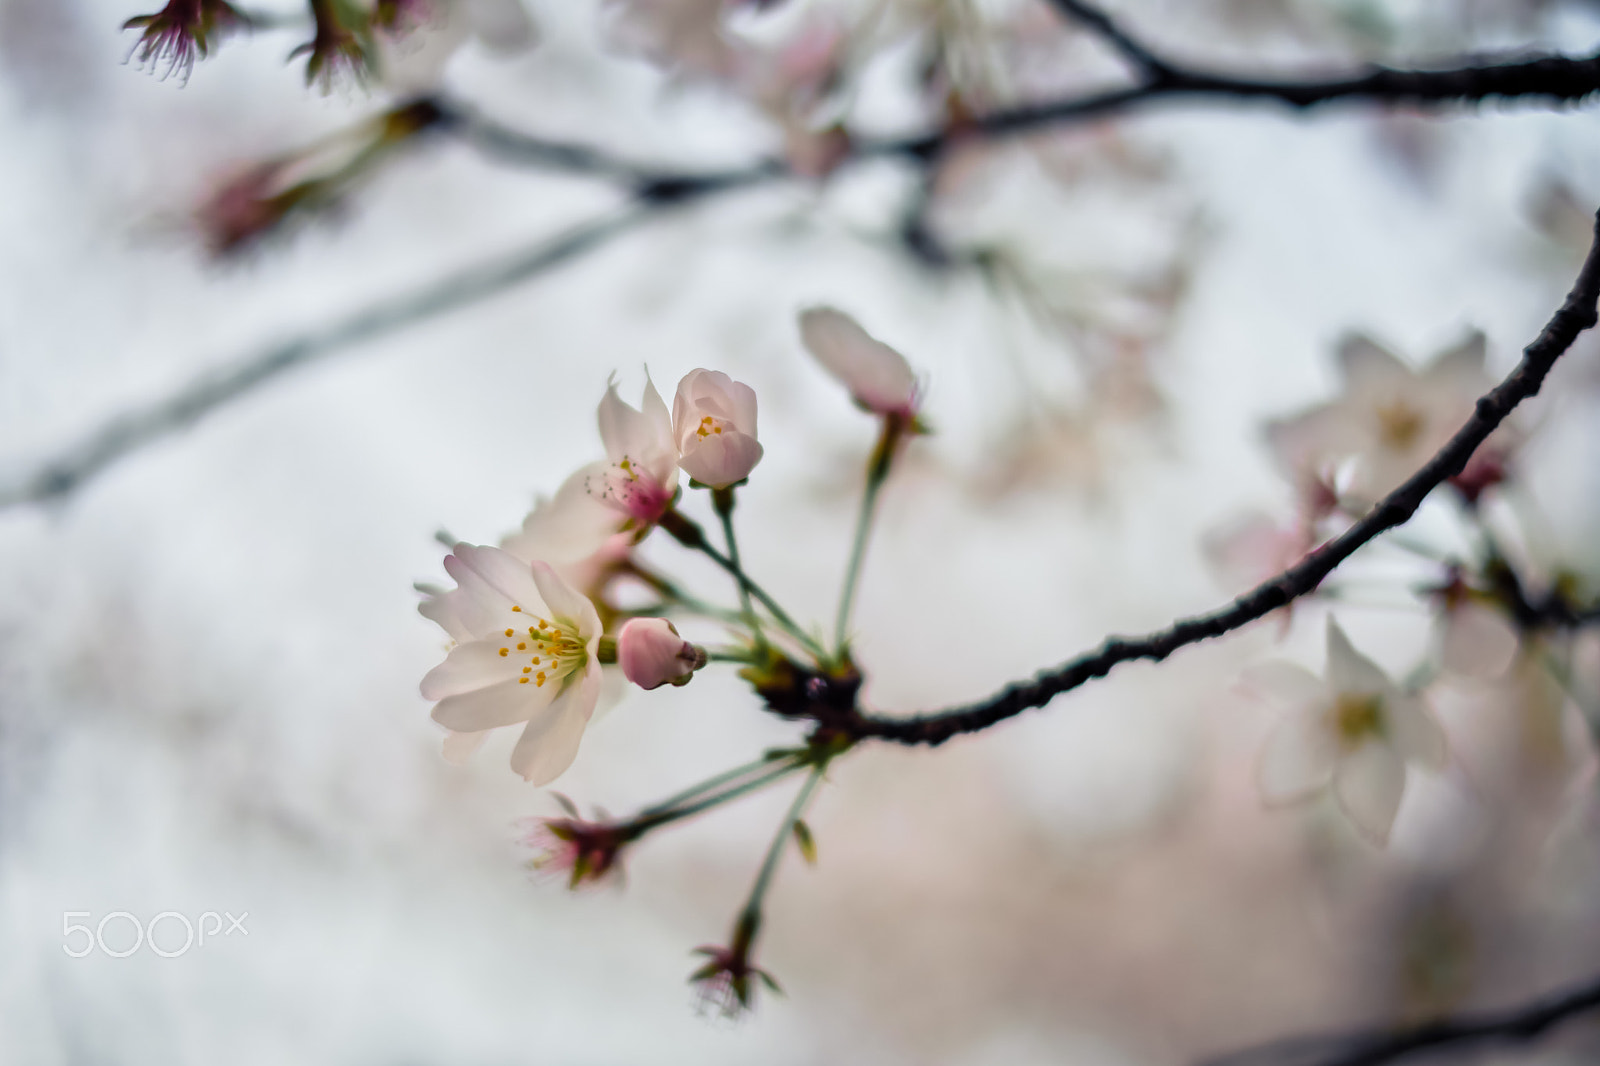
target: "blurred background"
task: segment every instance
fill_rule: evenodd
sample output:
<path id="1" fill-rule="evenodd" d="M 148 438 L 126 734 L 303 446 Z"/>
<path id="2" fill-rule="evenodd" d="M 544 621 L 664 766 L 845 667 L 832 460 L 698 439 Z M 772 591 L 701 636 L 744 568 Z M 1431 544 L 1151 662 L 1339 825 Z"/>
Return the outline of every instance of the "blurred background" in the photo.
<path id="1" fill-rule="evenodd" d="M 1260 428 L 1337 392 L 1331 352 L 1347 330 L 1367 331 L 1419 366 L 1475 328 L 1488 334 L 1490 371 L 1507 371 L 1571 286 L 1600 194 L 1600 127 L 1591 111 L 1506 103 L 1426 114 L 1349 104 L 1295 116 L 1273 106 L 1190 101 L 955 153 L 934 174 L 893 158 L 725 193 L 662 214 L 551 271 L 277 375 L 60 497 L 0 509 L 0 1061 L 20 1064 L 1179 1063 L 1301 1031 L 1386 1023 L 1517 1001 L 1590 972 L 1600 944 L 1600 816 L 1580 708 L 1520 682 L 1437 684 L 1429 694 L 1453 744 L 1449 770 L 1413 778 L 1387 850 L 1361 840 L 1326 802 L 1267 811 L 1256 794 L 1255 761 L 1273 714 L 1238 688 L 1242 668 L 1278 656 L 1320 669 L 1325 603 L 1108 678 L 1005 725 L 931 751 L 866 745 L 838 763 L 811 816 L 821 862 L 782 869 L 758 957 L 787 989 L 737 1023 L 696 1013 L 689 949 L 724 938 L 788 795 L 767 793 L 646 841 L 630 854 L 626 885 L 573 893 L 529 878 L 514 822 L 558 807 L 507 769 L 511 730 L 462 767 L 446 765 L 417 682 L 443 653 L 443 634 L 416 614 L 412 582 L 443 580 L 436 530 L 491 544 L 599 448 L 593 410 L 613 372 L 632 401 L 649 372 L 665 394 L 692 367 L 720 368 L 756 388 L 765 458 L 740 499 L 746 565 L 800 619 L 831 619 L 873 425 L 800 348 L 794 313 L 818 301 L 843 307 L 924 373 L 931 437 L 915 440 L 891 482 L 859 596 L 856 648 L 871 708 L 911 712 L 967 702 L 1095 644 L 1218 605 L 1249 584 L 1207 564 L 1205 536 L 1251 508 L 1287 517 L 1293 502 Z M 231 176 L 350 128 L 432 82 L 508 126 L 687 171 L 796 152 L 793 122 L 737 60 L 823 18 L 846 43 L 848 91 L 820 94 L 853 131 L 915 133 L 949 116 L 1109 84 L 1122 75 L 1112 54 L 1037 2 L 801 3 L 720 14 L 715 2 L 527 0 L 538 43 L 512 54 L 471 41 L 419 74 L 405 50 L 374 83 L 309 90 L 286 54 L 309 33 L 290 2 L 281 25 L 228 39 L 186 77 L 139 69 L 121 23 L 146 8 L 113 0 L 0 0 L 0 485 L 10 486 L 108 421 L 271 347 L 626 207 L 613 184 L 500 159 L 454 137 L 416 138 L 321 210 L 225 258 L 199 218 Z M 1544 49 L 1584 55 L 1600 41 L 1600 8 L 1552 0 L 1128 0 L 1114 10 L 1159 48 L 1200 66 L 1299 73 Z M 624 813 L 797 736 L 724 668 L 683 688 L 631 694 L 591 730 L 559 789 L 583 806 Z M 1554 371 L 1519 484 L 1562 567 L 1600 576 L 1600 366 L 1585 342 Z M 1428 655 L 1432 631 L 1402 554 L 1373 546 L 1337 615 L 1366 654 L 1400 678 Z M 248 912 L 247 929 L 173 958 L 66 954 L 67 913 Z M 708 597 L 732 598 L 722 576 L 660 537 L 644 555 Z M 1538 1045 L 1527 1061 L 1581 1061 L 1600 1047 L 1592 1022 Z M 1449 516 L 1427 508 L 1415 534 L 1451 543 Z"/>

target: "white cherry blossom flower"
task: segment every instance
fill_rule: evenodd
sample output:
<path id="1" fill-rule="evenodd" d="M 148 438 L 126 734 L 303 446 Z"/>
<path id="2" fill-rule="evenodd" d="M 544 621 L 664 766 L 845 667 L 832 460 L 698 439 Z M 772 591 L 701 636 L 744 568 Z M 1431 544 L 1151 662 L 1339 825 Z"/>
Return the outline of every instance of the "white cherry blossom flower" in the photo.
<path id="1" fill-rule="evenodd" d="M 799 316 L 799 328 L 804 345 L 825 369 L 848 388 L 854 401 L 863 409 L 882 415 L 897 415 L 908 420 L 915 418 L 919 400 L 917 380 L 909 364 L 899 352 L 871 336 L 849 315 L 832 307 L 820 306 L 803 310 Z"/>
<path id="2" fill-rule="evenodd" d="M 527 563 L 498 548 L 461 543 L 444 562 L 458 588 L 429 597 L 418 611 L 444 628 L 455 642 L 444 662 L 429 672 L 420 683 L 423 697 L 436 702 L 431 716 L 453 734 L 446 742 L 446 756 L 456 762 L 476 748 L 487 731 L 504 725 L 527 723 L 510 759 L 512 768 L 535 785 L 553 781 L 570 766 L 601 693 L 601 668 L 598 657 L 601 626 L 594 606 L 542 562 Z"/>
<path id="3" fill-rule="evenodd" d="M 1387 840 L 1405 788 L 1407 762 L 1441 770 L 1446 760 L 1446 736 L 1420 698 L 1403 692 L 1372 662 L 1357 652 L 1332 617 L 1328 620 L 1326 679 L 1321 679 L 1295 664 L 1280 661 L 1263 664 L 1248 672 L 1245 683 L 1282 708 L 1285 714 L 1270 734 L 1260 760 L 1258 778 L 1264 798 L 1271 804 L 1303 800 L 1331 786 L 1340 807 L 1362 833 L 1380 844 Z"/>
<path id="4" fill-rule="evenodd" d="M 646 527 L 655 523 L 671 504 L 677 489 L 678 446 L 674 439 L 672 419 L 662 398 L 647 377 L 640 411 L 622 402 L 612 381 L 598 409 L 599 429 L 607 455 L 606 462 L 581 471 L 588 494 L 620 513 L 637 526 Z"/>
<path id="5" fill-rule="evenodd" d="M 1419 373 L 1370 339 L 1358 336 L 1347 339 L 1337 352 L 1344 393 L 1335 400 L 1268 426 L 1267 437 L 1281 466 L 1298 482 L 1319 476 L 1344 462 L 1353 461 L 1349 490 L 1363 501 L 1374 501 L 1400 485 L 1438 451 L 1471 415 L 1476 399 L 1493 384 L 1485 372 L 1485 340 L 1481 332 L 1442 354 Z"/>
<path id="6" fill-rule="evenodd" d="M 695 369 L 680 381 L 673 408 L 673 423 L 682 469 L 700 483 L 718 490 L 745 479 L 762 457 L 763 449 L 757 438 L 757 403 L 755 393 L 748 385 L 735 381 L 723 372 Z"/>

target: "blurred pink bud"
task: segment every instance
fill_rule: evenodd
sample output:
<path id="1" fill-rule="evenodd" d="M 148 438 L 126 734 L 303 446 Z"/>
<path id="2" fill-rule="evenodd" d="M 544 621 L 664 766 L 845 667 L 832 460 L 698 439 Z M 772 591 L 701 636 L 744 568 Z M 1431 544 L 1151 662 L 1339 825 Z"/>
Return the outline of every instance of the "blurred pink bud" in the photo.
<path id="1" fill-rule="evenodd" d="M 869 335 L 851 316 L 831 307 L 813 307 L 800 312 L 799 327 L 803 343 L 825 369 L 848 388 L 855 402 L 864 409 L 882 415 L 897 415 L 909 421 L 914 421 L 919 400 L 917 383 L 911 367 L 899 352 Z"/>
<path id="2" fill-rule="evenodd" d="M 627 679 L 647 690 L 669 683 L 681 685 L 707 661 L 704 650 L 684 640 L 668 620 L 657 618 L 635 618 L 626 623 L 619 633 L 617 647 L 618 660 Z"/>
<path id="3" fill-rule="evenodd" d="M 207 56 L 215 40 L 234 30 L 249 27 L 249 20 L 224 0 L 171 0 L 159 13 L 132 17 L 123 24 L 123 29 L 139 29 L 143 31 L 134 51 L 139 62 L 154 67 L 166 64 L 165 77 L 179 70 L 186 79 L 196 60 Z"/>
<path id="4" fill-rule="evenodd" d="M 749 386 L 733 380 L 723 372 L 695 369 L 680 381 L 673 408 L 673 425 L 680 457 L 679 466 L 698 482 L 715 489 L 725 488 L 745 479 L 762 457 L 763 448 L 756 438 L 757 406 L 755 393 Z"/>

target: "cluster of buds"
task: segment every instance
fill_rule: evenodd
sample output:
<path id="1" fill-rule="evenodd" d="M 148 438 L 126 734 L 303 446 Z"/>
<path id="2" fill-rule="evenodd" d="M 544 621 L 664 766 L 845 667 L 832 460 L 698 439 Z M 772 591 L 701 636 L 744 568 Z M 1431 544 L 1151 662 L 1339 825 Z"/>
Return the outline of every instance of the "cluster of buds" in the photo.
<path id="1" fill-rule="evenodd" d="M 620 821 L 586 820 L 563 798 L 568 817 L 535 819 L 523 838 L 539 871 L 562 874 L 574 889 L 619 870 L 623 849 L 653 828 L 686 818 L 804 770 L 808 778 L 774 841 L 728 948 L 703 949 L 711 959 L 693 976 L 719 1008 L 729 1012 L 749 1007 L 756 984 L 777 985 L 750 961 L 763 895 L 791 838 L 810 860 L 815 846 L 801 815 L 828 764 L 853 743 L 848 732 L 860 683 L 843 634 L 874 500 L 901 440 L 925 430 L 919 414 L 920 389 L 905 359 L 836 309 L 812 308 L 799 316 L 802 342 L 884 427 L 867 469 L 865 503 L 841 603 L 839 637 L 831 649 L 801 627 L 741 568 L 732 522 L 734 491 L 747 481 L 763 456 L 754 390 L 719 371 L 695 369 L 680 380 L 670 409 L 647 376 L 639 408 L 627 404 L 612 380 L 597 408 L 598 428 L 605 456 L 572 472 L 552 496 L 538 501 L 519 529 L 496 546 L 455 543 L 444 564 L 455 588 L 424 587 L 419 611 L 446 631 L 453 646 L 420 683 L 435 720 L 449 732 L 444 751 L 452 761 L 467 757 L 496 727 L 523 724 L 511 756 L 512 769 L 537 786 L 552 782 L 569 767 L 601 698 L 603 673 L 612 666 L 640 690 L 685 685 L 713 660 L 737 663 L 768 711 L 816 723 L 804 747 L 774 752 Z M 741 606 L 720 609 L 686 593 L 636 556 L 640 543 L 659 527 L 683 546 L 707 554 L 735 579 Z M 679 510 L 684 473 L 690 486 L 707 489 L 726 536 L 726 556 L 711 545 L 701 527 Z M 734 643 L 712 650 L 684 638 L 665 612 L 677 611 L 725 626 Z M 630 577 L 661 596 L 661 603 L 639 611 L 611 602 L 610 585 Z"/>
<path id="2" fill-rule="evenodd" d="M 220 38 L 235 31 L 249 28 L 250 20 L 225 0 L 170 0 L 161 11 L 128 19 L 123 25 L 123 30 L 136 29 L 142 31 L 133 53 L 140 63 L 155 68 L 165 67 L 163 77 L 178 73 L 186 79 L 192 71 L 195 61 L 207 57 Z"/>

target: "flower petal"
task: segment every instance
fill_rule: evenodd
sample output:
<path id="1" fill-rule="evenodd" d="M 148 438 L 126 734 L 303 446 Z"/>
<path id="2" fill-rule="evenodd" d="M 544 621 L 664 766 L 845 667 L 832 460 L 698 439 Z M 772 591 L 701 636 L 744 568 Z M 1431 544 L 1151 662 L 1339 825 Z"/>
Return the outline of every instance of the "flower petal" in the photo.
<path id="1" fill-rule="evenodd" d="M 1384 704 L 1384 717 L 1387 735 L 1396 752 L 1406 761 L 1414 762 L 1434 770 L 1443 770 L 1447 760 L 1447 740 L 1443 730 L 1422 699 L 1408 696 L 1390 697 Z"/>
<path id="2" fill-rule="evenodd" d="M 1338 739 L 1327 726 L 1322 716 L 1294 711 L 1285 716 L 1270 733 L 1257 764 L 1257 781 L 1264 801 L 1270 804 L 1288 803 L 1306 797 L 1326 786 L 1333 776 L 1339 753 Z"/>
<path id="3" fill-rule="evenodd" d="M 1329 686 L 1338 694 L 1368 695 L 1386 695 L 1398 694 L 1396 687 L 1377 665 L 1357 652 L 1334 617 L 1330 615 L 1327 622 L 1327 656 L 1326 675 Z"/>
<path id="4" fill-rule="evenodd" d="M 592 660 L 583 677 L 564 688 L 559 699 L 529 721 L 514 749 L 511 758 L 511 768 L 537 787 L 545 785 L 559 777 L 575 759 L 582 736 L 598 698 L 600 686 L 600 668 Z"/>
<path id="5" fill-rule="evenodd" d="M 565 480 L 552 499 L 541 499 L 524 519 L 521 530 L 502 539 L 501 548 L 524 562 L 539 560 L 559 566 L 578 561 L 594 553 L 618 530 L 622 520 L 617 511 L 591 495 L 589 485 L 590 479 L 603 477 L 609 465 L 603 461 L 583 466 Z"/>
<path id="6" fill-rule="evenodd" d="M 1474 330 L 1463 342 L 1439 355 L 1425 370 L 1423 376 L 1428 381 L 1451 387 L 1466 395 L 1475 396 L 1484 391 L 1489 383 L 1486 374 L 1486 337 L 1482 332 Z"/>
<path id="7" fill-rule="evenodd" d="M 1364 744 L 1341 760 L 1335 773 L 1334 790 L 1340 806 L 1363 834 L 1379 845 L 1386 843 L 1403 795 L 1405 783 L 1405 767 L 1399 755 L 1387 744 L 1374 741 Z"/>
<path id="8" fill-rule="evenodd" d="M 500 649 L 506 646 L 500 638 L 460 644 L 451 650 L 444 661 L 427 673 L 421 681 L 420 690 L 424 698 L 435 701 L 510 680 L 518 676 L 524 657 L 501 656 Z"/>
<path id="9" fill-rule="evenodd" d="M 528 720 L 549 705 L 559 695 L 554 685 L 540 686 L 515 679 L 443 698 L 433 709 L 432 718 L 448 729 L 459 732 L 477 732 Z"/>
<path id="10" fill-rule="evenodd" d="M 615 463 L 627 458 L 663 485 L 670 481 L 676 454 L 671 421 L 664 403 L 648 378 L 643 397 L 644 411 L 636 410 L 621 400 L 614 380 L 610 383 L 598 409 L 599 430 L 610 462 Z"/>
<path id="11" fill-rule="evenodd" d="M 909 413 L 916 405 L 916 380 L 911 367 L 899 352 L 871 336 L 850 316 L 832 307 L 813 307 L 800 312 L 799 327 L 803 344 L 826 370 L 847 387 L 858 404 L 880 413 L 898 412 Z"/>
<path id="12" fill-rule="evenodd" d="M 476 37 L 489 51 L 502 55 L 511 55 L 532 47 L 539 39 L 538 29 L 521 0 L 466 0 L 466 19 Z"/>
<path id="13" fill-rule="evenodd" d="M 1282 660 L 1272 660 L 1251 666 L 1241 673 L 1241 684 L 1276 706 L 1287 709 L 1296 709 L 1308 714 L 1313 713 L 1331 703 L 1331 695 L 1326 683 L 1299 665 Z"/>
<path id="14" fill-rule="evenodd" d="M 1387 392 L 1414 380 L 1416 376 L 1406 364 L 1390 351 L 1370 338 L 1358 333 L 1344 338 L 1340 343 L 1336 356 L 1347 394 L 1364 393 L 1373 389 Z"/>
<path id="15" fill-rule="evenodd" d="M 444 759 L 453 765 L 462 765 L 478 750 L 489 734 L 487 730 L 476 732 L 449 732 L 443 742 L 442 751 Z"/>
<path id="16" fill-rule="evenodd" d="M 497 609 L 491 628 L 500 621 L 502 611 L 513 605 L 521 606 L 524 612 L 544 613 L 545 604 L 541 601 L 528 564 L 500 548 L 459 543 L 455 547 L 453 556 L 445 559 L 446 570 L 466 588 L 465 573 L 473 574 L 502 601 L 494 604 Z"/>
<path id="17" fill-rule="evenodd" d="M 554 617 L 576 626 L 579 636 L 587 641 L 600 635 L 601 628 L 597 610 L 589 599 L 569 586 L 553 568 L 543 562 L 536 562 L 531 565 L 532 575 L 546 604 Z"/>
<path id="18" fill-rule="evenodd" d="M 1469 602 L 1447 612 L 1441 621 L 1440 638 L 1440 662 L 1446 670 L 1474 679 L 1491 680 L 1504 675 L 1520 647 L 1516 628 L 1499 612 L 1476 603 Z"/>
<path id="19" fill-rule="evenodd" d="M 763 456 L 764 448 L 754 437 L 738 432 L 730 431 L 696 440 L 692 439 L 680 461 L 681 468 L 697 481 L 715 488 L 722 488 L 744 479 Z"/>

